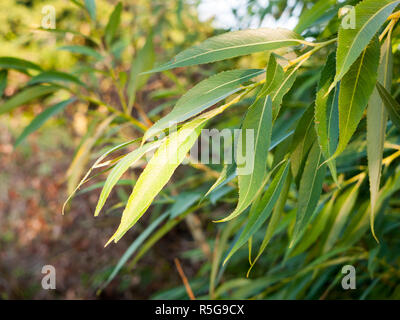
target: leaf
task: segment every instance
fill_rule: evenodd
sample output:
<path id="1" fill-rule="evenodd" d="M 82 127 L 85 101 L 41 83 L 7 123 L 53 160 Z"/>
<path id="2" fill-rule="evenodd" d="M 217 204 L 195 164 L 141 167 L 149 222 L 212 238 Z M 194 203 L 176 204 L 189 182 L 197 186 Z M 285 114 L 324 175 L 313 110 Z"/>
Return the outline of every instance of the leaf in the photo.
<path id="1" fill-rule="evenodd" d="M 340 26 L 338 34 L 337 62 L 335 79 L 331 86 L 331 90 L 339 80 L 340 81 L 349 70 L 352 65 L 363 52 L 374 36 L 387 19 L 393 10 L 400 2 L 400 1 L 382 0 L 364 0 L 355 6 L 355 28 L 344 28 Z"/>
<path id="2" fill-rule="evenodd" d="M 303 168 L 307 158 L 308 153 L 314 142 L 315 138 L 315 130 L 313 125 L 314 109 L 313 104 L 306 109 L 306 110 L 299 121 L 296 127 L 293 137 L 291 148 L 291 169 L 297 185 L 299 182 Z"/>
<path id="3" fill-rule="evenodd" d="M 180 53 L 171 61 L 163 65 L 148 72 L 158 72 L 178 67 L 190 66 L 218 61 L 240 56 L 262 51 L 272 50 L 284 47 L 298 45 L 302 43 L 302 38 L 290 30 L 279 28 L 275 29 L 267 28 L 261 28 L 257 29 L 252 29 L 230 32 L 209 38 L 200 44 L 191 48 L 187 49 Z"/>
<path id="4" fill-rule="evenodd" d="M 84 0 L 85 4 L 85 6 L 92 20 L 95 21 L 96 19 L 96 5 L 95 0 Z"/>
<path id="5" fill-rule="evenodd" d="M 383 102 L 377 89 L 375 87 L 368 103 L 367 116 L 367 144 L 368 166 L 368 170 L 370 186 L 371 202 L 371 211 L 370 222 L 372 233 L 377 240 L 374 230 L 374 224 L 375 208 L 378 195 L 381 177 L 382 159 L 384 148 L 385 137 L 387 118 L 387 113 Z M 377 80 L 382 83 L 386 89 L 390 90 L 392 82 L 392 73 L 393 61 L 391 43 L 391 38 L 387 37 L 381 48 L 381 53 L 380 64 L 379 64 Z"/>
<path id="6" fill-rule="evenodd" d="M 127 204 L 122 215 L 121 221 L 117 230 L 107 243 L 106 246 L 113 240 L 116 242 L 138 221 L 148 208 L 153 200 L 169 180 L 176 169 L 183 160 L 187 153 L 196 141 L 201 129 L 207 118 L 197 118 L 182 126 L 181 129 L 171 134 L 159 148 L 147 165 L 138 179 L 130 196 Z"/>
<path id="7" fill-rule="evenodd" d="M 237 175 L 235 174 L 236 168 L 236 163 L 232 162 L 232 164 L 228 164 L 224 165 L 223 169 L 219 177 L 207 192 L 202 199 L 206 198 L 212 192 L 217 190 L 224 185 L 230 180 L 232 176 Z"/>
<path id="8" fill-rule="evenodd" d="M 15 108 L 20 106 L 28 102 L 40 97 L 53 93 L 59 89 L 58 87 L 54 86 L 35 86 L 33 87 L 29 87 L 18 93 L 13 96 L 0 106 L 0 115 L 9 112 Z"/>
<path id="9" fill-rule="evenodd" d="M 278 228 L 278 225 L 281 219 L 282 213 L 284 212 L 284 208 L 286 203 L 289 192 L 292 178 L 290 171 L 286 173 L 286 178 L 283 186 L 280 192 L 279 197 L 273 210 L 272 215 L 267 228 L 265 235 L 258 252 L 254 260 L 250 263 L 250 267 L 247 273 L 247 278 L 255 264 L 261 256 L 264 251 Z"/>
<path id="10" fill-rule="evenodd" d="M 198 114 L 229 96 L 242 89 L 240 85 L 245 82 L 265 72 L 261 69 L 245 69 L 243 70 L 234 70 L 222 72 L 204 80 L 196 85 L 180 98 L 174 108 L 169 114 L 158 121 L 145 133 L 143 140 L 145 141 L 161 132 L 163 130 L 173 125 L 186 120 Z"/>
<path id="11" fill-rule="evenodd" d="M 400 129 L 400 105 L 384 87 L 378 82 L 377 82 L 376 86 L 381 97 L 389 114 L 390 118 L 397 128 Z"/>
<path id="12" fill-rule="evenodd" d="M 256 206 L 255 210 L 251 209 L 248 221 L 240 235 L 238 239 L 234 244 L 224 261 L 224 265 L 229 259 L 241 246 L 247 242 L 252 235 L 254 235 L 267 219 L 271 213 L 275 204 L 276 203 L 283 188 L 289 169 L 289 163 L 290 162 L 286 161 L 285 165 L 282 165 L 269 186 L 267 190 L 259 202 L 254 204 Z"/>
<path id="13" fill-rule="evenodd" d="M 353 187 L 348 189 L 337 201 L 334 208 L 335 214 L 334 220 L 329 230 L 327 230 L 327 237 L 323 249 L 323 253 L 326 253 L 332 249 L 336 241 L 337 241 L 354 206 L 357 198 L 361 183 L 364 181 L 361 178 Z"/>
<path id="14" fill-rule="evenodd" d="M 349 71 L 343 78 L 340 83 L 339 102 L 339 141 L 337 149 L 332 157 L 333 159 L 343 152 L 355 131 L 362 117 L 376 83 L 380 52 L 378 39 L 374 38 L 368 47 L 364 51 L 357 61 L 352 65 Z"/>
<path id="15" fill-rule="evenodd" d="M 234 218 L 244 211 L 254 200 L 263 184 L 266 173 L 266 168 L 268 152 L 271 139 L 272 123 L 272 102 L 269 95 L 265 98 L 257 99 L 249 109 L 243 122 L 242 128 L 240 132 L 236 153 L 237 172 L 239 185 L 239 200 L 236 208 L 229 216 L 217 222 L 223 222 L 228 221 Z M 250 130 L 254 135 L 249 139 L 247 134 Z M 244 163 L 242 163 L 243 155 L 243 150 L 245 159 Z"/>
<path id="16" fill-rule="evenodd" d="M 321 166 L 323 158 L 320 148 L 317 142 L 315 141 L 309 153 L 302 176 L 299 189 L 296 221 L 291 241 L 289 247 L 293 247 L 305 230 L 316 207 L 322 190 L 322 185 L 324 180 L 326 168 L 324 165 Z"/>
<path id="17" fill-rule="evenodd" d="M 81 82 L 78 78 L 70 74 L 64 72 L 56 71 L 45 71 L 32 78 L 30 81 L 28 81 L 27 85 L 32 85 L 40 83 L 51 83 L 60 81 L 63 82 L 71 82 L 76 83 L 76 84 L 85 86 L 85 84 Z"/>
<path id="18" fill-rule="evenodd" d="M 312 8 L 304 11 L 301 15 L 297 24 L 295 28 L 294 27 L 294 32 L 301 33 L 312 26 L 321 18 L 326 15 L 330 12 L 334 10 L 336 2 L 336 0 L 320 0 L 312 6 Z"/>
<path id="19" fill-rule="evenodd" d="M 282 82 L 284 78 L 284 71 L 280 64 L 278 63 L 276 58 L 274 54 L 271 54 L 268 63 L 266 71 L 266 79 L 264 84 L 259 94 L 259 96 L 265 96 L 271 94 Z"/>
<path id="20" fill-rule="evenodd" d="M 192 205 L 196 203 L 196 201 L 200 199 L 201 195 L 199 192 L 181 192 L 177 197 L 175 202 L 172 206 L 171 208 L 170 219 L 174 219 L 191 207 Z"/>
<path id="21" fill-rule="evenodd" d="M 0 98 L 2 97 L 7 86 L 7 79 L 8 71 L 6 70 L 0 70 Z"/>
<path id="22" fill-rule="evenodd" d="M 102 60 L 104 57 L 98 52 L 94 49 L 90 47 L 81 45 L 72 45 L 68 46 L 62 46 L 57 49 L 58 50 L 63 50 L 88 56 L 92 57 L 98 60 Z"/>
<path id="23" fill-rule="evenodd" d="M 76 99 L 72 98 L 71 99 L 65 100 L 54 105 L 46 109 L 33 119 L 31 123 L 27 126 L 16 140 L 14 147 L 16 147 L 29 135 L 33 132 L 37 130 L 52 116 L 56 114 L 66 107 L 68 105 L 75 101 L 75 100 Z"/>
<path id="24" fill-rule="evenodd" d="M 102 190 L 98 201 L 96 207 L 95 211 L 94 216 L 98 216 L 106 201 L 112 189 L 116 184 L 123 174 L 134 164 L 146 153 L 156 148 L 160 145 L 161 141 L 158 141 L 146 144 L 134 150 L 128 154 L 123 157 L 112 170 L 109 174 Z"/>
<path id="25" fill-rule="evenodd" d="M 33 70 L 42 71 L 42 68 L 38 65 L 29 61 L 26 60 L 13 57 L 0 57 L 0 68 L 9 69 L 13 69 L 25 72 L 28 70 L 32 69 Z"/>
<path id="26" fill-rule="evenodd" d="M 156 219 L 149 225 L 148 225 L 146 229 L 141 232 L 140 234 L 132 243 L 124 253 L 114 268 L 104 284 L 100 287 L 103 289 L 108 286 L 108 285 L 115 277 L 122 268 L 146 239 L 150 236 L 157 227 L 167 218 L 170 213 L 169 209 L 168 211 L 161 215 Z"/>
<path id="27" fill-rule="evenodd" d="M 120 24 L 121 14 L 123 7 L 121 2 L 119 2 L 115 7 L 109 18 L 105 31 L 105 40 L 108 46 L 110 46 L 112 42 L 119 25 Z"/>
<path id="28" fill-rule="evenodd" d="M 136 92 L 139 89 L 145 84 L 150 75 L 144 75 L 140 73 L 153 67 L 155 59 L 155 54 L 153 42 L 153 33 L 149 32 L 145 43 L 143 47 L 138 51 L 137 55 L 133 58 L 131 67 L 130 72 L 129 81 L 127 85 L 127 88 L 129 100 L 128 107 L 131 108 L 134 103 Z"/>
<path id="29" fill-rule="evenodd" d="M 327 159 L 333 155 L 337 147 L 339 134 L 338 119 L 339 115 L 338 106 L 339 86 L 337 86 L 333 93 L 327 95 L 329 87 L 333 80 L 335 75 L 335 59 L 334 52 L 328 56 L 328 58 L 324 68 L 321 73 L 320 81 L 319 81 L 315 103 L 315 125 L 318 138 L 318 141 L 324 156 Z M 331 173 L 335 181 L 337 181 L 337 174 L 335 160 L 328 162 Z"/>

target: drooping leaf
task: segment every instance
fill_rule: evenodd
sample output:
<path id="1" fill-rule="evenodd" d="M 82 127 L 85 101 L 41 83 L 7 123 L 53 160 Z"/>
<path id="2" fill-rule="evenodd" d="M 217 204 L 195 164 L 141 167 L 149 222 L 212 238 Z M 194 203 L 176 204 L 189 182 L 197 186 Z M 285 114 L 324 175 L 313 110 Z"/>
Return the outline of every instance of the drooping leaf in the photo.
<path id="1" fill-rule="evenodd" d="M 198 45 L 185 50 L 177 55 L 173 60 L 148 72 L 157 72 L 179 67 L 208 63 L 240 56 L 262 51 L 272 50 L 284 47 L 297 45 L 302 43 L 302 38 L 297 34 L 289 30 L 280 28 L 275 29 L 267 28 L 261 28 L 257 29 L 252 29 L 230 32 L 210 38 Z"/>
<path id="2" fill-rule="evenodd" d="M 299 121 L 296 127 L 293 137 L 290 151 L 291 164 L 291 168 L 293 175 L 293 177 L 297 184 L 299 182 L 303 168 L 307 158 L 308 153 L 313 144 L 316 137 L 315 129 L 313 124 L 314 110 L 314 106 L 310 105 L 306 110 Z"/>
<path id="3" fill-rule="evenodd" d="M 379 63 L 380 49 L 378 39 L 374 38 L 358 59 L 351 67 L 348 73 L 342 79 L 340 84 L 339 101 L 339 141 L 337 149 L 332 157 L 334 158 L 343 152 L 355 131 L 362 117 L 376 83 L 377 77 L 377 71 Z"/>
<path id="4" fill-rule="evenodd" d="M 140 246 L 154 231 L 169 215 L 171 211 L 167 211 L 161 215 L 156 219 L 144 230 L 141 233 L 132 243 L 124 253 L 114 268 L 101 288 L 105 288 L 115 277 L 122 268 L 137 250 Z"/>
<path id="5" fill-rule="evenodd" d="M 155 54 L 153 42 L 153 33 L 149 32 L 145 43 L 143 47 L 138 51 L 137 55 L 133 58 L 127 88 L 129 100 L 128 101 L 128 107 L 131 108 L 134 103 L 136 91 L 142 87 L 146 82 L 150 75 L 145 75 L 140 73 L 153 67 L 155 59 Z"/>
<path id="6" fill-rule="evenodd" d="M 257 254 L 255 258 L 251 263 L 250 267 L 246 275 L 249 276 L 250 272 L 268 245 L 271 239 L 274 235 L 278 228 L 278 226 L 282 216 L 289 192 L 292 180 L 292 176 L 290 170 L 287 171 L 290 171 L 286 174 L 286 178 L 278 199 L 272 213 L 271 218 L 268 224 L 264 238 L 261 244 Z"/>
<path id="7" fill-rule="evenodd" d="M 171 134 L 156 152 L 140 176 L 130 196 L 127 204 L 122 215 L 120 224 L 116 232 L 109 240 L 106 245 L 113 241 L 117 242 L 140 218 L 145 212 L 151 204 L 153 200 L 169 180 L 176 169 L 183 160 L 187 153 L 196 141 L 201 129 L 204 125 L 207 118 L 197 118 L 182 126 L 182 128 Z"/>
<path id="8" fill-rule="evenodd" d="M 378 196 L 381 176 L 382 159 L 384 148 L 385 137 L 387 118 L 387 112 L 383 102 L 379 94 L 378 89 L 374 88 L 373 92 L 368 103 L 367 116 L 367 141 L 368 169 L 370 186 L 371 202 L 371 217 L 370 222 L 372 232 L 375 238 L 374 225 L 375 207 Z M 382 83 L 385 88 L 390 90 L 392 82 L 392 72 L 393 63 L 391 43 L 391 38 L 387 37 L 381 48 L 380 64 L 379 64 L 377 80 Z"/>
<path id="9" fill-rule="evenodd" d="M 121 17 L 121 13 L 123 8 L 121 1 L 115 7 L 109 18 L 105 31 L 105 40 L 108 46 L 110 46 L 114 38 L 116 32 L 119 26 Z"/>
<path id="10" fill-rule="evenodd" d="M 306 29 L 312 26 L 320 19 L 324 16 L 331 13 L 331 11 L 334 11 L 336 0 L 320 0 L 311 7 L 311 8 L 307 10 L 302 13 L 296 26 L 294 29 L 294 32 L 301 33 Z"/>
<path id="11" fill-rule="evenodd" d="M 378 82 L 377 82 L 376 86 L 381 97 L 389 114 L 391 120 L 396 126 L 396 127 L 400 129 L 400 105 L 385 88 L 385 87 Z"/>
<path id="12" fill-rule="evenodd" d="M 29 61 L 26 60 L 13 57 L 0 57 L 0 68 L 17 70 L 25 72 L 30 69 L 38 71 L 42 71 L 42 68 L 38 65 Z"/>
<path id="13" fill-rule="evenodd" d="M 75 101 L 75 100 L 76 99 L 72 98 L 71 99 L 65 100 L 56 104 L 51 107 L 47 108 L 41 113 L 33 119 L 31 123 L 27 126 L 16 140 L 14 147 L 16 147 L 29 135 L 40 128 L 50 117 L 56 114 L 62 110 L 68 105 Z"/>
<path id="14" fill-rule="evenodd" d="M 332 249 L 335 243 L 338 239 L 344 227 L 355 204 L 361 184 L 364 179 L 360 179 L 354 186 L 350 188 L 343 194 L 339 198 L 335 204 L 334 209 L 334 215 L 332 223 L 329 230 L 327 230 L 327 236 L 322 252 L 325 253 Z"/>
<path id="15" fill-rule="evenodd" d="M 40 83 L 45 83 L 64 82 L 70 82 L 75 83 L 79 85 L 84 85 L 77 77 L 71 74 L 63 72 L 57 71 L 45 71 L 32 78 L 29 82 L 28 80 L 28 85 L 32 85 Z"/>
<path id="16" fill-rule="evenodd" d="M 87 46 L 79 45 L 70 45 L 66 46 L 62 46 L 57 49 L 59 50 L 63 50 L 88 56 L 92 57 L 98 60 L 102 60 L 104 58 L 99 52 L 92 48 Z"/>
<path id="17" fill-rule="evenodd" d="M 245 82 L 265 72 L 261 69 L 245 69 L 243 70 L 234 70 L 222 72 L 204 80 L 196 85 L 180 98 L 174 108 L 169 114 L 158 121 L 145 133 L 144 140 L 145 141 L 172 125 L 188 119 L 198 114 L 241 89 L 240 85 Z"/>
<path id="18" fill-rule="evenodd" d="M 323 159 L 322 153 L 318 144 L 317 141 L 315 141 L 308 155 L 300 183 L 297 208 L 296 221 L 291 241 L 289 247 L 291 247 L 298 242 L 297 241 L 303 233 L 308 224 L 313 213 L 317 205 L 322 190 L 322 186 L 325 176 L 326 166 L 322 165 Z"/>
<path id="19" fill-rule="evenodd" d="M 218 222 L 228 221 L 234 218 L 244 211 L 254 200 L 263 184 L 266 174 L 266 164 L 271 137 L 272 127 L 272 102 L 270 96 L 257 99 L 249 109 L 243 122 L 238 141 L 236 152 L 236 157 L 237 171 L 239 183 L 239 200 L 236 209 L 227 217 Z M 252 134 L 249 139 L 248 132 Z"/>
<path id="20" fill-rule="evenodd" d="M 85 4 L 85 6 L 92 20 L 96 21 L 96 4 L 95 0 L 84 0 Z"/>
<path id="21" fill-rule="evenodd" d="M 6 101 L 4 104 L 0 105 L 0 115 L 11 111 L 15 108 L 20 106 L 37 98 L 53 93 L 59 89 L 58 87 L 54 86 L 33 86 L 35 87 L 30 87 L 16 94 Z"/>
<path id="22" fill-rule="evenodd" d="M 331 84 L 331 89 L 335 86 L 337 82 L 341 80 L 353 64 L 364 51 L 366 47 L 394 9 L 400 2 L 400 1 L 384 0 L 364 0 L 355 6 L 355 29 L 350 26 L 339 26 L 336 72 L 335 81 Z"/>
<path id="23" fill-rule="evenodd" d="M 234 244 L 232 248 L 225 259 L 224 263 L 243 245 L 247 242 L 252 235 L 254 235 L 267 219 L 270 215 L 276 202 L 278 199 L 284 185 L 289 169 L 289 161 L 285 162 L 278 171 L 275 176 L 264 195 L 262 197 L 259 202 L 255 202 L 254 205 L 257 207 L 251 209 L 248 221 L 240 235 L 238 239 Z"/>
<path id="24" fill-rule="evenodd" d="M 335 76 L 335 57 L 333 53 L 328 56 L 327 61 L 323 70 L 322 70 L 317 92 L 315 103 L 315 123 L 318 141 L 324 156 L 327 159 L 334 154 L 336 149 L 339 135 L 339 126 L 338 121 L 339 113 L 338 106 L 339 86 L 337 86 L 335 90 L 327 95 L 330 86 Z M 335 181 L 337 180 L 337 174 L 335 160 L 328 162 L 331 173 Z"/>
<path id="25" fill-rule="evenodd" d="M 98 216 L 106 201 L 112 189 L 124 173 L 146 153 L 156 148 L 160 145 L 161 141 L 156 141 L 144 145 L 134 150 L 122 158 L 112 170 L 109 174 L 107 178 L 106 182 L 102 190 L 97 203 L 94 215 Z"/>

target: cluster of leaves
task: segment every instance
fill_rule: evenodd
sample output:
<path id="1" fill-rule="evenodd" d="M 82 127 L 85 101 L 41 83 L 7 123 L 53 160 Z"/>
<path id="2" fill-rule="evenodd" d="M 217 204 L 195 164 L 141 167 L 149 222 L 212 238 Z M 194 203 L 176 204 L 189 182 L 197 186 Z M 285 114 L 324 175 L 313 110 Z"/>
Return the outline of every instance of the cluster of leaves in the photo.
<path id="1" fill-rule="evenodd" d="M 111 114 L 103 119 L 79 150 L 72 166 L 73 173 L 98 139 L 111 124 L 117 121 L 131 124 L 144 132 L 143 137 L 119 144 L 103 153 L 80 182 L 76 181 L 73 195 L 89 178 L 94 169 L 108 167 L 101 172 L 108 172 L 94 215 L 99 214 L 111 192 L 128 169 L 137 164 L 146 153 L 156 150 L 136 182 L 125 206 L 118 229 L 108 242 L 120 240 L 141 218 L 152 204 L 164 213 L 155 215 L 148 226 L 132 244 L 103 285 L 108 284 L 135 253 L 130 268 L 163 236 L 184 219 L 189 219 L 195 211 L 224 205 L 223 211 L 232 210 L 229 215 L 216 213 L 213 217 L 220 232 L 216 238 L 205 243 L 214 247 L 213 254 L 191 284 L 196 296 L 213 298 L 311 298 L 344 296 L 334 289 L 341 276 L 340 267 L 344 264 L 356 264 L 364 273 L 357 278 L 359 287 L 364 288 L 353 295 L 358 298 L 381 297 L 399 297 L 400 287 L 396 284 L 399 238 L 395 231 L 399 223 L 396 196 L 400 187 L 399 155 L 400 106 L 396 100 L 398 77 L 393 71 L 398 64 L 393 52 L 400 38 L 396 28 L 400 15 L 396 8 L 400 2 L 391 0 L 333 1 L 320 0 L 310 7 L 305 6 L 295 30 L 262 28 L 237 31 L 217 35 L 179 53 L 171 61 L 151 70 L 153 49 L 150 36 L 133 63 L 128 83 L 110 67 L 110 75 L 116 82 L 122 110 L 58 83 L 73 83 L 81 88 L 86 86 L 78 77 L 60 72 L 43 71 L 40 67 L 29 62 L 7 58 L 0 58 L 1 67 L 40 71 L 28 83 L 33 86 L 19 93 L 0 106 L 0 113 L 8 112 L 31 99 L 46 95 L 62 88 L 77 98 L 105 107 Z M 179 99 L 170 113 L 163 117 L 148 117 L 138 105 L 137 111 L 143 121 L 132 116 L 139 81 L 144 83 L 150 74 L 158 72 L 169 74 L 171 69 L 217 62 L 258 52 L 266 52 L 268 60 L 265 69 L 238 69 L 220 72 L 196 84 Z M 190 172 L 172 187 L 190 189 L 170 198 L 167 184 L 196 141 L 202 128 L 212 124 L 220 128 L 237 128 L 255 131 L 254 171 L 241 175 L 240 164 L 225 164 L 215 183 L 210 180 L 218 166 L 192 165 L 204 171 L 200 179 Z M 112 13 L 99 46 L 99 52 L 87 47 L 70 46 L 65 49 L 96 58 L 112 43 L 119 24 L 122 7 L 119 3 Z M 44 111 L 24 132 L 18 142 L 50 116 L 71 102 L 70 98 Z M 337 14 L 340 6 L 354 4 L 355 28 L 345 28 Z M 155 298 L 184 298 L 184 288 L 176 288 L 160 294 Z M 130 145 L 138 145 L 131 153 L 105 160 L 113 153 Z M 243 115 L 242 120 L 231 123 L 225 111 L 234 112 L 235 108 Z M 89 15 L 95 19 L 94 1 L 85 1 Z M 170 122 L 179 123 L 179 130 L 166 135 Z M 254 267 L 254 280 L 243 277 L 248 266 L 247 259 L 250 265 L 247 276 Z M 256 245 L 258 249 L 255 257 L 251 251 Z M 242 248 L 248 243 L 248 253 Z"/>

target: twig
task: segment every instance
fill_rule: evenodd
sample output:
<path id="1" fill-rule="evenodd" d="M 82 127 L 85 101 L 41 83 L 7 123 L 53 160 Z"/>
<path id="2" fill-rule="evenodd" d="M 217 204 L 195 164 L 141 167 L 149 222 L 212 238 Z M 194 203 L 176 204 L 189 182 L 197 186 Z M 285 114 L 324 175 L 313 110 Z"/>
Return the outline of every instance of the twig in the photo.
<path id="1" fill-rule="evenodd" d="M 186 276 L 185 275 L 178 258 L 174 258 L 174 260 L 176 267 L 184 285 L 188 295 L 191 300 L 196 300 L 196 299 L 191 288 Z"/>

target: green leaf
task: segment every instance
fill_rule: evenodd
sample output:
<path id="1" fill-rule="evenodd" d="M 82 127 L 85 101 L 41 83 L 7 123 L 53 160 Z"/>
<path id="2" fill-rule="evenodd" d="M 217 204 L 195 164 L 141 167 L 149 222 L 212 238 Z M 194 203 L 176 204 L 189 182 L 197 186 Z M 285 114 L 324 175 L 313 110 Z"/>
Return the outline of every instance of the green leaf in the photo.
<path id="1" fill-rule="evenodd" d="M 337 147 L 339 133 L 338 120 L 339 115 L 338 106 L 339 87 L 337 86 L 333 93 L 327 94 L 335 75 L 335 59 L 334 52 L 328 56 L 328 58 L 324 68 L 321 73 L 320 81 L 319 81 L 315 103 L 315 125 L 318 138 L 318 141 L 324 156 L 327 159 L 333 155 Z M 328 164 L 332 175 L 335 181 L 337 181 L 337 174 L 335 161 L 330 161 Z"/>
<path id="2" fill-rule="evenodd" d="M 375 37 L 362 54 L 352 66 L 347 74 L 343 78 L 340 83 L 339 102 L 339 141 L 337 149 L 332 157 L 333 159 L 343 152 L 357 128 L 375 86 L 377 78 L 377 71 L 379 63 L 380 49 L 378 39 Z"/>
<path id="3" fill-rule="evenodd" d="M 271 213 L 275 204 L 276 203 L 283 188 L 289 169 L 289 160 L 283 165 L 282 165 L 269 186 L 267 190 L 259 202 L 254 203 L 255 208 L 254 211 L 252 206 L 248 221 L 240 235 L 225 259 L 224 263 L 226 263 L 229 259 L 241 246 L 247 242 L 252 235 L 254 235 L 267 219 Z"/>
<path id="4" fill-rule="evenodd" d="M 144 75 L 140 73 L 153 67 L 155 59 L 155 54 L 153 42 L 153 33 L 149 31 L 149 34 L 143 47 L 138 51 L 137 55 L 133 58 L 131 67 L 130 72 L 129 81 L 127 85 L 127 89 L 129 100 L 128 107 L 131 108 L 134 103 L 136 91 L 142 87 L 146 82 L 150 75 Z"/>
<path id="5" fill-rule="evenodd" d="M 230 177 L 235 174 L 236 168 L 236 163 L 232 162 L 232 164 L 228 164 L 224 165 L 223 170 L 222 170 L 220 175 L 213 185 L 210 188 L 204 196 L 203 199 L 207 197 L 210 193 L 216 190 L 217 190 L 228 182 Z"/>
<path id="6" fill-rule="evenodd" d="M 207 118 L 197 118 L 182 126 L 181 129 L 171 134 L 167 139 L 159 148 L 150 161 L 138 179 L 130 196 L 127 204 L 122 215 L 120 224 L 116 232 L 109 240 L 106 245 L 113 241 L 117 242 L 140 218 L 145 212 L 151 204 L 154 199 L 169 180 L 178 166 L 184 159 L 187 153 L 196 141 L 201 129 L 204 125 Z"/>
<path id="7" fill-rule="evenodd" d="M 64 72 L 56 71 L 45 71 L 32 78 L 27 84 L 28 85 L 32 85 L 40 83 L 52 83 L 60 81 L 63 82 L 71 82 L 76 83 L 76 84 L 85 86 L 85 84 L 81 82 L 78 78 L 70 74 Z"/>
<path id="8" fill-rule="evenodd" d="M 296 68 L 291 68 L 285 73 L 283 69 L 279 64 L 276 59 L 274 54 L 271 54 L 268 63 L 266 74 L 266 81 L 264 85 L 259 94 L 259 96 L 263 96 L 270 95 L 273 103 L 273 119 L 277 118 L 283 98 L 293 85 L 294 81 L 296 80 L 297 72 Z"/>
<path id="9" fill-rule="evenodd" d="M 35 86 L 25 89 L 18 93 L 13 96 L 3 104 L 0 107 L 0 115 L 9 112 L 15 108 L 35 99 L 54 92 L 58 90 L 59 88 L 55 86 Z"/>
<path id="10" fill-rule="evenodd" d="M 84 0 L 85 4 L 85 6 L 92 20 L 95 21 L 96 19 L 96 4 L 95 0 Z"/>
<path id="11" fill-rule="evenodd" d="M 302 13 L 296 26 L 294 29 L 294 32 L 301 33 L 308 28 L 314 25 L 317 21 L 335 8 L 336 0 L 320 0 L 310 8 Z"/>
<path id="12" fill-rule="evenodd" d="M 9 69 L 13 69 L 25 72 L 28 70 L 32 69 L 33 70 L 42 71 L 42 68 L 38 65 L 29 61 L 26 60 L 13 57 L 0 57 L 0 68 Z"/>
<path id="13" fill-rule="evenodd" d="M 246 69 L 242 70 L 234 70 L 222 72 L 204 80 L 196 85 L 180 98 L 174 108 L 169 114 L 158 121 L 145 133 L 143 140 L 145 141 L 161 132 L 163 130 L 174 124 L 184 121 L 198 114 L 229 96 L 242 89 L 240 85 L 254 77 L 255 77 L 265 72 L 261 69 Z"/>
<path id="14" fill-rule="evenodd" d="M 143 230 L 140 234 L 132 243 L 125 252 L 122 256 L 101 288 L 103 289 L 108 286 L 108 285 L 115 277 L 122 268 L 131 257 L 142 244 L 153 232 L 168 216 L 171 213 L 168 211 L 156 218 L 145 230 Z"/>
<path id="15" fill-rule="evenodd" d="M 63 50 L 88 56 L 92 57 L 98 60 L 102 60 L 104 57 L 98 52 L 94 49 L 90 47 L 81 45 L 72 45 L 68 46 L 62 46 L 57 49 L 58 50 Z"/>
<path id="16" fill-rule="evenodd" d="M 191 191 L 193 192 L 181 192 L 177 197 L 175 202 L 172 206 L 171 208 L 170 219 L 174 219 L 183 213 L 199 200 L 201 196 L 201 193 Z"/>
<path id="17" fill-rule="evenodd" d="M 6 70 L 1 70 L 0 73 L 0 98 L 2 97 L 7 86 L 7 79 L 8 71 Z"/>
<path id="18" fill-rule="evenodd" d="M 16 147 L 29 135 L 33 132 L 40 128 L 50 117 L 56 114 L 66 107 L 68 105 L 75 101 L 75 99 L 73 98 L 58 103 L 46 109 L 33 119 L 31 123 L 27 126 L 16 140 L 14 147 Z"/>
<path id="19" fill-rule="evenodd" d="M 227 217 L 217 222 L 229 221 L 237 216 L 241 213 L 253 202 L 261 188 L 266 175 L 266 168 L 268 152 L 271 139 L 272 125 L 272 102 L 270 96 L 264 98 L 258 98 L 249 109 L 244 120 L 237 144 L 236 155 L 237 172 L 239 185 L 239 200 L 236 209 Z M 253 133 L 249 142 L 248 132 Z"/>
<path id="20" fill-rule="evenodd" d="M 399 130 L 400 128 L 400 105 L 385 88 L 378 81 L 376 85 L 376 86 L 389 114 L 390 118 Z"/>
<path id="21" fill-rule="evenodd" d="M 334 208 L 334 219 L 330 228 L 327 232 L 327 237 L 323 249 L 323 253 L 327 253 L 330 249 L 331 250 L 338 239 L 345 225 L 356 202 L 360 187 L 363 180 L 364 179 L 360 179 L 353 187 L 348 189 L 336 202 Z"/>
<path id="22" fill-rule="evenodd" d="M 274 234 L 276 233 L 281 219 L 288 196 L 292 180 L 292 176 L 290 170 L 286 175 L 284 186 L 283 186 L 278 199 L 272 213 L 272 215 L 267 228 L 264 238 L 258 251 L 257 255 L 254 260 L 250 263 L 250 267 L 247 273 L 247 277 L 248 277 L 252 269 L 266 248 Z"/>
<path id="23" fill-rule="evenodd" d="M 387 118 L 387 113 L 383 102 L 377 89 L 375 88 L 368 103 L 367 116 L 367 144 L 368 166 L 371 200 L 371 217 L 370 222 L 372 232 L 375 238 L 374 225 L 375 208 L 378 195 L 381 177 L 382 159 L 384 148 L 385 137 Z M 378 71 L 378 82 L 382 83 L 386 89 L 390 90 L 392 82 L 392 75 L 393 61 L 391 43 L 391 38 L 387 37 L 381 48 L 381 56 Z"/>
<path id="24" fill-rule="evenodd" d="M 352 65 L 363 52 L 365 48 L 380 28 L 385 22 L 394 9 L 400 2 L 400 1 L 382 0 L 364 0 L 355 6 L 355 28 L 345 28 L 340 25 L 338 36 L 337 60 L 335 81 L 331 84 L 331 90 L 339 80 L 340 81 L 349 70 Z"/>
<path id="25" fill-rule="evenodd" d="M 121 2 L 119 2 L 115 7 L 109 18 L 105 31 L 105 40 L 108 46 L 110 46 L 114 38 L 116 32 L 120 23 L 121 14 L 123 7 Z"/>
<path id="26" fill-rule="evenodd" d="M 296 221 L 291 241 L 289 247 L 293 247 L 303 233 L 307 226 L 318 203 L 318 201 L 322 191 L 322 186 L 325 176 L 326 166 L 322 165 L 323 156 L 317 141 L 315 141 L 309 153 L 302 176 L 300 183 L 298 198 L 298 204 L 297 208 Z"/>
<path id="27" fill-rule="evenodd" d="M 128 154 L 123 157 L 112 170 L 109 174 L 102 190 L 98 201 L 96 207 L 94 216 L 98 216 L 106 201 L 112 189 L 116 184 L 123 174 L 134 164 L 147 152 L 156 148 L 160 145 L 161 141 L 157 141 L 150 143 L 146 144 L 134 150 Z"/>
<path id="28" fill-rule="evenodd" d="M 200 44 L 191 48 L 187 49 L 180 53 L 171 61 L 148 72 L 158 72 L 178 67 L 189 66 L 213 62 L 249 54 L 262 51 L 272 50 L 284 47 L 298 45 L 302 43 L 302 38 L 297 34 L 289 30 L 280 28 L 275 29 L 267 28 L 261 28 L 257 29 L 252 29 L 230 32 L 209 38 Z"/>
<path id="29" fill-rule="evenodd" d="M 314 106 L 310 105 L 306 110 L 299 121 L 296 127 L 293 137 L 291 148 L 291 169 L 297 185 L 299 181 L 307 158 L 308 153 L 313 144 L 316 137 L 315 130 L 313 124 L 314 110 Z"/>

